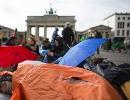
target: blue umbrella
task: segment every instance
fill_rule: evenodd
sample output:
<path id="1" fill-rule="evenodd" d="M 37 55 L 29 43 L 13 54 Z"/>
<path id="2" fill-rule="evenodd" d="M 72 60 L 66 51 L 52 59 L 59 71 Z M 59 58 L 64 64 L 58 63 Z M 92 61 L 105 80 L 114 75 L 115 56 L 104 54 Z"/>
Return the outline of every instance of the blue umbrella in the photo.
<path id="1" fill-rule="evenodd" d="M 60 64 L 62 65 L 75 66 L 79 65 L 82 61 L 89 57 L 93 55 L 97 49 L 97 48 L 101 47 L 99 46 L 108 40 L 106 39 L 89 39 L 87 40 L 86 40 L 82 42 L 81 42 L 75 46 L 70 49 L 63 57 L 59 63 Z"/>

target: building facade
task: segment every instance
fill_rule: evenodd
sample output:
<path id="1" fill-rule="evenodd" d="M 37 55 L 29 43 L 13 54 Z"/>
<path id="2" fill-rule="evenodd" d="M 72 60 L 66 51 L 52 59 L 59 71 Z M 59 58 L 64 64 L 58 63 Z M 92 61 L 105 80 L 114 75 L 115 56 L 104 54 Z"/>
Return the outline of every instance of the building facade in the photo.
<path id="1" fill-rule="evenodd" d="M 12 36 L 16 36 L 18 38 L 19 42 L 23 40 L 25 40 L 26 36 L 26 32 L 18 32 L 15 28 L 15 30 L 4 26 L 0 25 L 0 39 L 4 38 L 8 38 L 7 39 Z"/>
<path id="2" fill-rule="evenodd" d="M 96 31 L 100 32 L 103 38 L 110 38 L 111 36 L 111 29 L 113 28 L 103 25 L 97 25 L 99 26 L 95 26 L 90 28 L 86 30 L 81 32 L 77 32 L 78 36 L 76 37 L 78 37 L 78 41 L 80 41 L 81 37 L 87 37 L 85 38 L 90 37 L 94 37 L 95 35 L 95 31 Z"/>
<path id="3" fill-rule="evenodd" d="M 10 37 L 11 33 L 15 32 L 14 31 L 13 29 L 0 25 L 0 38 L 9 37 Z"/>
<path id="4" fill-rule="evenodd" d="M 60 16 L 56 15 L 56 12 L 55 14 L 52 8 L 50 8 L 50 10 L 46 12 L 47 13 L 43 16 L 27 16 L 27 21 L 26 19 L 27 27 L 27 35 L 26 37 L 30 36 L 28 35 L 31 34 L 31 30 L 34 26 L 35 28 L 35 37 L 38 42 L 39 42 L 39 28 L 42 28 L 40 27 L 44 28 L 43 34 L 43 38 L 46 38 L 47 36 L 47 28 L 50 27 L 64 27 L 65 23 L 68 22 L 69 22 L 73 30 L 75 31 L 75 25 L 76 19 L 75 21 L 75 16 Z"/>
<path id="5" fill-rule="evenodd" d="M 95 26 L 88 29 L 87 32 L 86 32 L 88 37 L 94 37 L 95 35 L 95 31 L 99 31 L 97 32 L 101 33 L 102 37 L 105 38 L 110 38 L 111 36 L 111 29 L 113 28 L 103 25 L 97 25 L 99 26 Z"/>
<path id="6" fill-rule="evenodd" d="M 103 24 L 107 26 L 112 28 L 112 37 L 121 37 L 125 38 L 126 37 L 130 37 L 130 13 L 115 13 L 111 15 L 104 19 Z"/>

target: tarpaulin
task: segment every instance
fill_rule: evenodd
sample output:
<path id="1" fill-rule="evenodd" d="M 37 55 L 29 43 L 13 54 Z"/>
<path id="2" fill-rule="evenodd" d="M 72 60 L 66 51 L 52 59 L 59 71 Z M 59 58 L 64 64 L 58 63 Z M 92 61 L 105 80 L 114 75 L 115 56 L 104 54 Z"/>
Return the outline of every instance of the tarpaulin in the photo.
<path id="1" fill-rule="evenodd" d="M 67 66 L 54 64 L 35 63 L 29 62 L 31 63 L 20 63 L 17 70 L 13 73 L 13 93 L 11 99 L 12 100 L 121 100 L 121 98 L 117 91 L 104 79 L 95 73 L 79 68 L 68 68 Z"/>
<path id="2" fill-rule="evenodd" d="M 1 46 L 0 49 L 0 67 L 5 67 L 3 68 L 8 67 L 10 67 L 16 65 L 21 62 L 27 60 L 36 60 L 38 58 L 37 54 L 34 53 L 27 49 L 26 47 L 20 45 L 18 46 Z"/>
<path id="3" fill-rule="evenodd" d="M 86 40 L 82 42 L 78 43 L 78 44 L 71 48 L 70 49 L 63 57 L 59 63 L 61 65 L 67 65 L 73 67 L 71 66 L 75 67 L 77 66 L 83 61 L 94 54 L 96 52 L 97 48 L 98 48 L 104 43 L 108 40 L 106 39 L 89 39 L 87 40 Z"/>

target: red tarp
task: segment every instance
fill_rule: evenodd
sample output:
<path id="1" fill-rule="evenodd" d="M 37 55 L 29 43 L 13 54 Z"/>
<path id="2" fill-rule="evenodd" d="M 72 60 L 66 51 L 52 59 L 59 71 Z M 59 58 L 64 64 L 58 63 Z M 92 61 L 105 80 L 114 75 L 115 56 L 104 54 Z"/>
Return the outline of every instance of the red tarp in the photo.
<path id="1" fill-rule="evenodd" d="M 0 67 L 9 67 L 19 63 L 25 60 L 36 60 L 37 59 L 37 55 L 26 48 L 22 46 L 3 46 L 1 47 L 0 48 Z"/>

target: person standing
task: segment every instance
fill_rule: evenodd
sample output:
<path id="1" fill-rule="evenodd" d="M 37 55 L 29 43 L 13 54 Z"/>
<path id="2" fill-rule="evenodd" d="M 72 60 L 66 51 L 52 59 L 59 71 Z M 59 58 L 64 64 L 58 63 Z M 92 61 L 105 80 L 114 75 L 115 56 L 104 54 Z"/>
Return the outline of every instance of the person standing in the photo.
<path id="1" fill-rule="evenodd" d="M 130 39 L 129 38 L 125 38 L 123 44 L 124 42 L 124 47 L 127 54 L 129 47 L 130 49 Z"/>
<path id="2" fill-rule="evenodd" d="M 95 33 L 94 38 L 102 38 L 102 34 L 96 30 L 95 29 Z M 100 54 L 99 49 L 98 47 L 97 49 L 97 54 L 99 55 Z"/>
<path id="3" fill-rule="evenodd" d="M 71 46 L 74 40 L 74 33 L 70 25 L 70 23 L 66 23 L 64 28 L 62 32 L 62 35 L 65 42 L 69 47 Z"/>
<path id="4" fill-rule="evenodd" d="M 55 42 L 55 39 L 59 36 L 58 33 L 59 30 L 58 27 L 56 27 L 53 33 L 51 41 L 51 45 L 54 46 Z"/>

